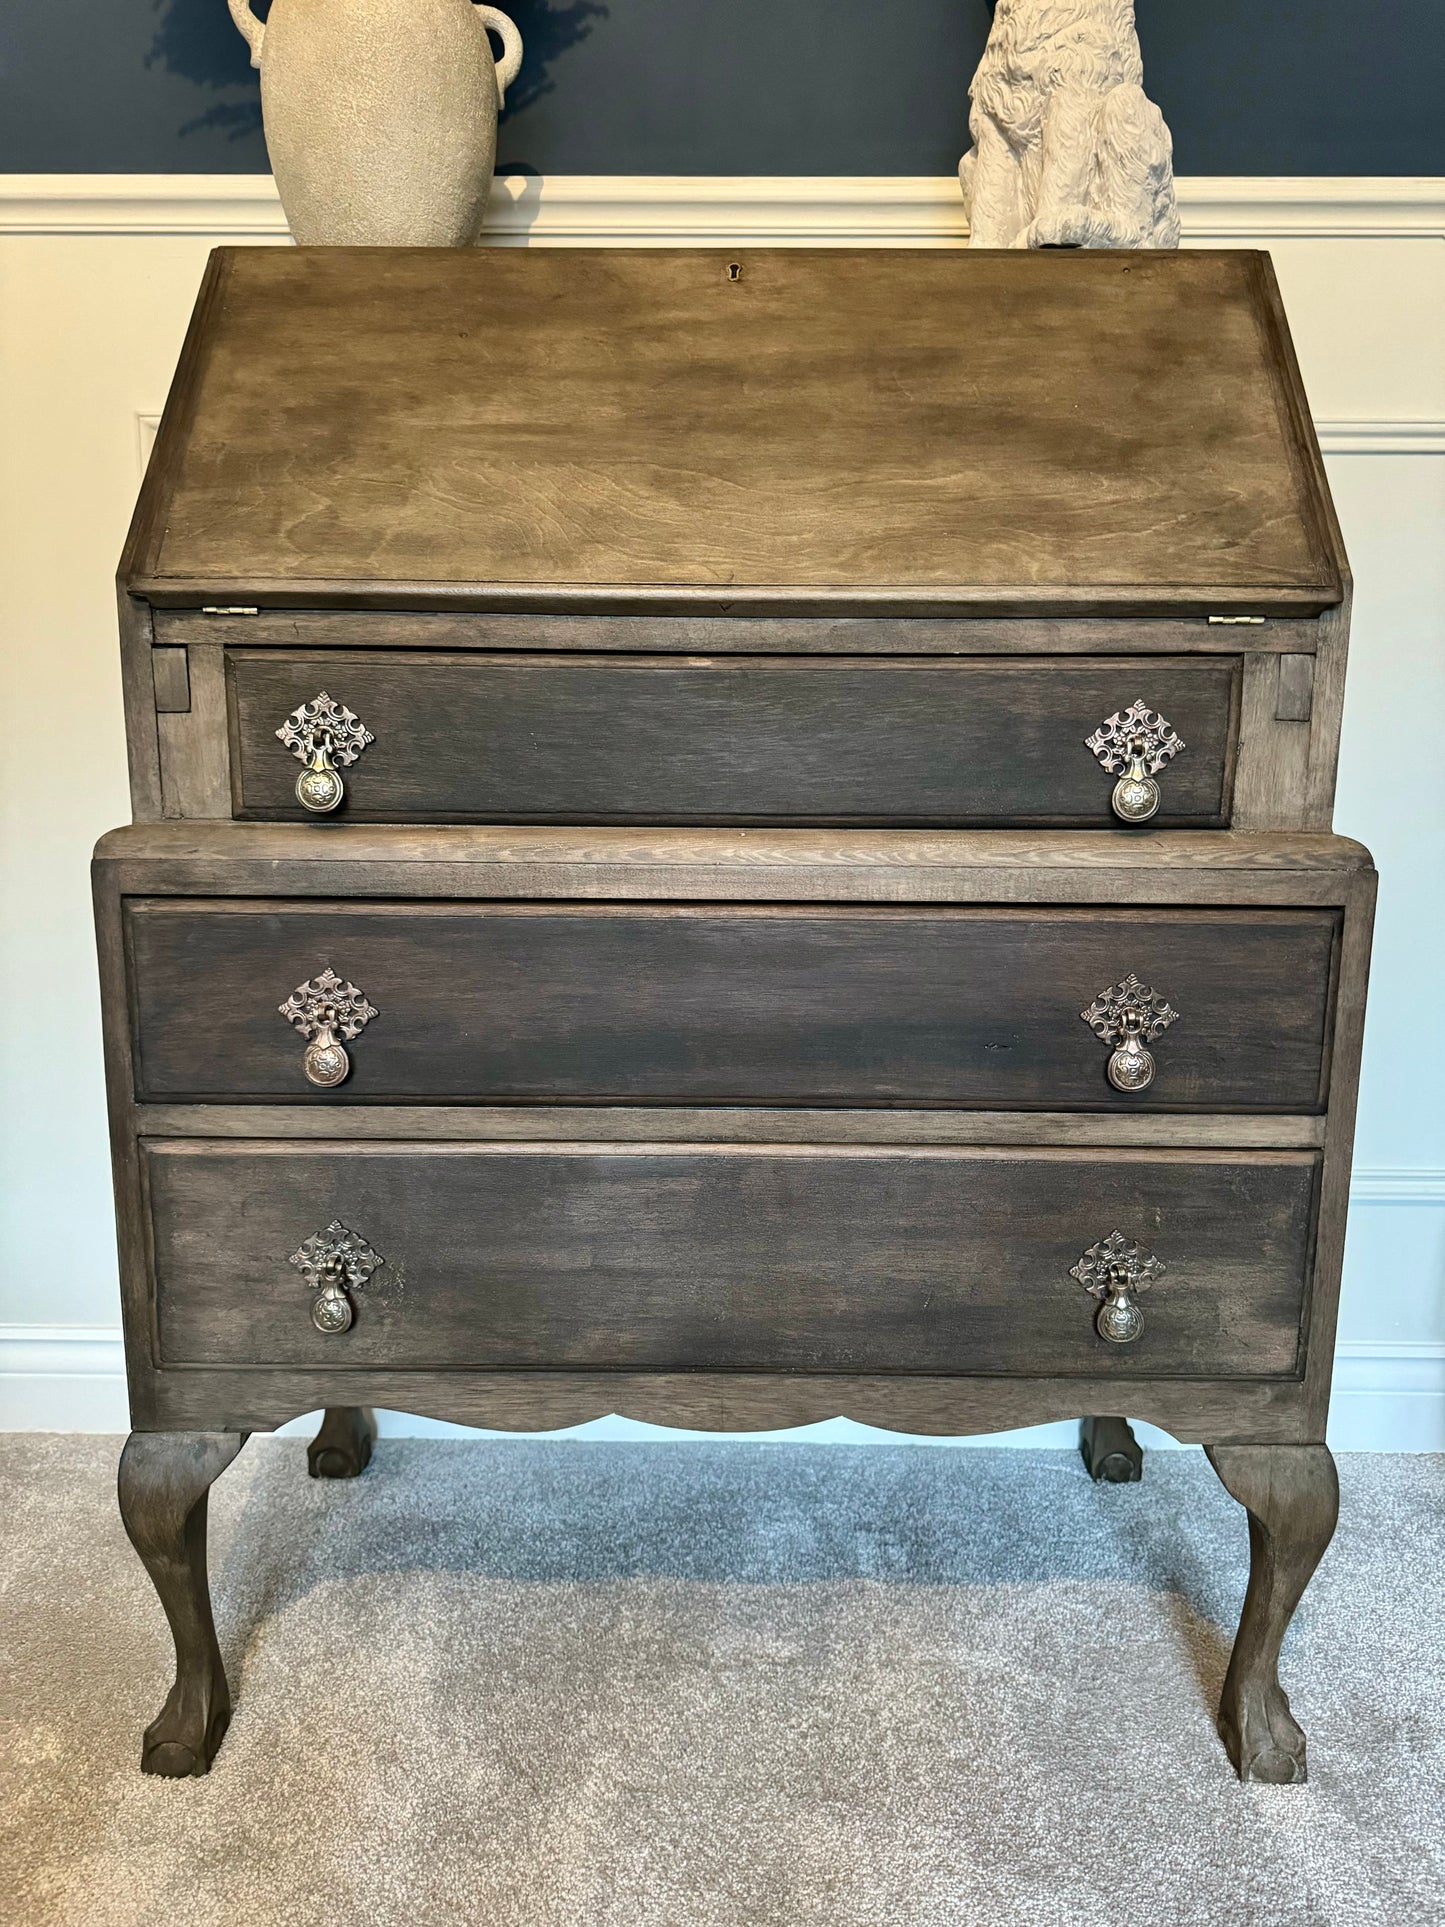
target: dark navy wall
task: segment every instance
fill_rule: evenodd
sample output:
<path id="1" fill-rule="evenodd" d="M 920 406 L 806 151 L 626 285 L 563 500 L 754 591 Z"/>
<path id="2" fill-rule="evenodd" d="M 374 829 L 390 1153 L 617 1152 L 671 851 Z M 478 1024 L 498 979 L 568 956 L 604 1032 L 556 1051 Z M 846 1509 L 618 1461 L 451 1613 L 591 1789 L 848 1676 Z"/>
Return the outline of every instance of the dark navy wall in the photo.
<path id="1" fill-rule="evenodd" d="M 967 141 L 967 84 L 988 31 L 987 0 L 628 0 L 515 0 L 512 10 L 529 50 L 499 137 L 500 165 L 557 173 L 940 174 L 951 171 Z M 1445 7 L 1440 0 L 1137 0 L 1148 86 L 1174 130 L 1177 168 L 1188 174 L 1445 174 Z M 222 0 L 4 0 L 0 29 L 0 171 L 264 172 L 256 77 Z"/>

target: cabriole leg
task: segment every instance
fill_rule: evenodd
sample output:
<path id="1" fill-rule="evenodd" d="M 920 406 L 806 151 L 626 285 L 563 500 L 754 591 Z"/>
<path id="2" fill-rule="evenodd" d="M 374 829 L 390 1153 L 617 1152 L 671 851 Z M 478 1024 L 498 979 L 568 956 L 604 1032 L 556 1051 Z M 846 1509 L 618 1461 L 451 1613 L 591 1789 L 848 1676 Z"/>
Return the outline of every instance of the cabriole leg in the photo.
<path id="1" fill-rule="evenodd" d="M 1137 1482 L 1142 1478 L 1143 1452 L 1126 1418 L 1112 1416 L 1099 1416 L 1082 1419 L 1080 1429 L 1080 1453 L 1092 1479 L 1096 1482 Z"/>
<path id="2" fill-rule="evenodd" d="M 354 1478 L 360 1475 L 369 1463 L 376 1432 L 373 1416 L 369 1408 L 326 1408 L 322 1425 L 308 1447 L 308 1470 L 311 1477 L 334 1479 Z"/>
<path id="3" fill-rule="evenodd" d="M 141 1770 L 173 1778 L 206 1774 L 230 1720 L 231 1703 L 213 1624 L 206 1561 L 208 1489 L 240 1451 L 247 1435 L 239 1432 L 136 1433 L 132 1433 L 121 1456 L 117 1492 L 125 1530 L 151 1577 L 171 1627 L 176 1651 L 176 1680 L 160 1714 L 144 1734 Z"/>
<path id="4" fill-rule="evenodd" d="M 1223 1690 L 1218 1721 L 1219 1732 L 1241 1779 L 1276 1784 L 1303 1782 L 1307 1777 L 1305 1736 L 1293 1717 L 1276 1673 L 1281 1642 L 1300 1599 L 1333 1535 L 1338 1514 L 1338 1484 L 1334 1460 L 1325 1444 L 1302 1445 L 1238 1445 L 1205 1447 L 1222 1484 L 1247 1510 L 1251 1561 L 1247 1592 Z"/>

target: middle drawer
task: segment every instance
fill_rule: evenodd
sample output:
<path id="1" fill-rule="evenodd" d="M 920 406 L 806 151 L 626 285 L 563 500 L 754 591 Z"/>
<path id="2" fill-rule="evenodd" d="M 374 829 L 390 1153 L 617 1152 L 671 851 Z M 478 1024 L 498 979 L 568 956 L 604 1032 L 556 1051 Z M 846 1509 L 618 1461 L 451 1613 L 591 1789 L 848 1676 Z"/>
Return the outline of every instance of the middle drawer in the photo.
<path id="1" fill-rule="evenodd" d="M 498 1101 L 942 1106 L 956 1108 L 1318 1112 L 1325 1106 L 1338 917 L 1334 910 L 912 908 L 607 904 L 222 902 L 191 899 L 130 899 L 125 910 L 138 1100 L 145 1101 Z M 336 1090 L 317 1089 L 303 1072 L 304 1040 L 278 1006 L 326 1000 L 325 971 L 356 989 L 371 1017 L 346 1045 L 352 1068 Z M 1145 1012 L 1153 1080 L 1120 1091 L 1107 1071 L 1129 1008 Z"/>

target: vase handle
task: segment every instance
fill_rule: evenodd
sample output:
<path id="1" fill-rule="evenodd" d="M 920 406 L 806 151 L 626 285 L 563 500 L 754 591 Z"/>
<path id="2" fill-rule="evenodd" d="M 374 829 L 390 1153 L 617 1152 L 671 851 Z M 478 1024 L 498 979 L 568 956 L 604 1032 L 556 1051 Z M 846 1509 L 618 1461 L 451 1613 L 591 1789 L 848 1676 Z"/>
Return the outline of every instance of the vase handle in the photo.
<path id="1" fill-rule="evenodd" d="M 265 25 L 252 10 L 248 0 L 228 0 L 229 11 L 235 25 L 247 42 L 251 52 L 250 65 L 254 68 L 260 69 Z"/>
<path id="2" fill-rule="evenodd" d="M 496 64 L 496 73 L 499 110 L 505 103 L 505 91 L 519 71 L 523 55 L 523 45 L 519 30 L 509 17 L 491 5 L 477 4 L 476 9 L 484 24 L 498 35 L 503 45 L 503 56 Z M 246 0 L 230 0 L 234 14 L 236 7 L 246 5 Z"/>

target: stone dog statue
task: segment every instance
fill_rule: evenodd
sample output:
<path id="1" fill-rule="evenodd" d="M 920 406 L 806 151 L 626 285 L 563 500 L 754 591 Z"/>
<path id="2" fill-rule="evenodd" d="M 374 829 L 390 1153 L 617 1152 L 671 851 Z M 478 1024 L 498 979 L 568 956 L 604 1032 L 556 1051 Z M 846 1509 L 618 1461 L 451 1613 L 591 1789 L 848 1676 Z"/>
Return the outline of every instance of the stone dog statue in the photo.
<path id="1" fill-rule="evenodd" d="M 958 169 L 970 223 L 970 246 L 992 248 L 1092 247 L 1169 248 L 1178 246 L 1179 222 L 1173 186 L 1171 137 L 1159 110 L 1145 95 L 1133 0 L 997 0 L 994 23 L 971 89 L 970 131 L 974 144 Z"/>

